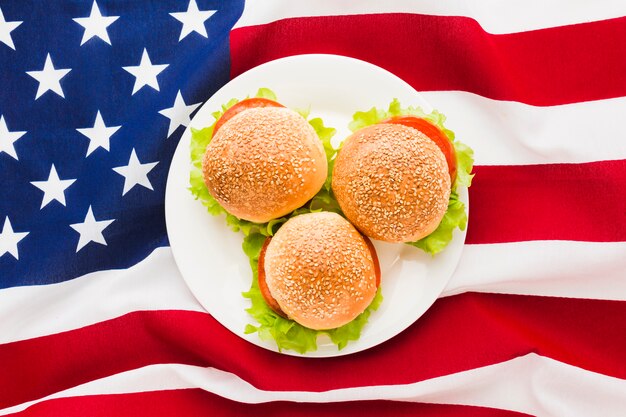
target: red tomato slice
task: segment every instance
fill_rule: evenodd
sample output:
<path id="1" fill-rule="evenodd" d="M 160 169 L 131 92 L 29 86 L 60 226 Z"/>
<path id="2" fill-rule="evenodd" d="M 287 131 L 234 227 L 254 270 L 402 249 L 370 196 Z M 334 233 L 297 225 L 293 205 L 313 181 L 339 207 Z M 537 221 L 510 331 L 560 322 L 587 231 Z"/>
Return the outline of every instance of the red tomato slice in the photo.
<path id="1" fill-rule="evenodd" d="M 414 116 L 394 116 L 379 123 L 399 124 L 416 129 L 428 136 L 433 142 L 435 142 L 444 154 L 448 165 L 452 185 L 456 179 L 457 169 L 456 155 L 452 143 L 442 131 L 441 129 L 429 121 L 425 119 Z"/>
<path id="2" fill-rule="evenodd" d="M 218 119 L 213 131 L 213 134 L 215 134 L 221 126 L 237 114 L 243 111 L 251 108 L 268 107 L 286 107 L 281 104 L 273 100 L 268 99 L 264 98 L 249 98 L 241 101 L 231 107 Z"/>
<path id="3" fill-rule="evenodd" d="M 260 291 L 267 305 L 275 312 L 283 318 L 287 318 L 287 316 L 282 310 L 277 302 L 273 297 L 270 292 L 266 282 L 264 266 L 264 260 L 267 247 L 271 241 L 271 237 L 267 237 L 262 247 L 259 255 L 258 264 L 258 283 Z"/>
<path id="4" fill-rule="evenodd" d="M 271 241 L 271 237 L 267 237 L 260 251 L 258 262 L 258 283 L 260 291 L 267 305 L 275 312 L 282 317 L 287 318 L 287 315 L 283 312 L 278 303 L 273 297 L 270 292 L 266 282 L 266 277 L 264 267 L 264 260 L 267 247 Z M 381 273 L 379 262 L 376 251 L 370 239 L 366 236 L 362 235 L 370 251 L 374 263 L 376 280 L 376 287 L 380 287 Z"/>

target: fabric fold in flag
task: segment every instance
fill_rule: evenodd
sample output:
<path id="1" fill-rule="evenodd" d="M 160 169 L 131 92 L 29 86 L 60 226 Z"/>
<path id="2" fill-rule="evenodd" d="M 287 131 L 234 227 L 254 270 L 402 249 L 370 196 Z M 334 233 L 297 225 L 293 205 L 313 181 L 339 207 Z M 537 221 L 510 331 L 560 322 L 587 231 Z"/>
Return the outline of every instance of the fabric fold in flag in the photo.
<path id="1" fill-rule="evenodd" d="M 400 13 L 341 16 L 315 16 L 304 18 L 291 18 L 265 24 L 238 28 L 231 33 L 231 76 L 236 76 L 254 66 L 281 57 L 305 53 L 330 53 L 350 56 L 374 63 L 401 77 L 419 91 L 446 90 L 462 90 L 501 100 L 512 100 L 542 106 L 611 98 L 626 95 L 623 74 L 626 70 L 626 61 L 614 52 L 626 48 L 626 17 L 582 24 L 517 33 L 492 35 L 485 32 L 475 20 L 460 16 L 435 16 Z M 255 54 L 245 53 L 254 49 Z"/>
<path id="2" fill-rule="evenodd" d="M 315 360 L 277 354 L 247 343 L 221 326 L 215 319 L 201 312 L 170 311 L 138 312 L 76 330 L 0 346 L 0 356 L 13 358 L 5 368 L 8 373 L 0 377 L 0 387 L 6 398 L 0 407 L 12 406 L 114 374 L 158 363 L 180 363 L 199 366 L 209 366 L 236 374 L 260 389 L 274 391 L 292 390 L 318 392 L 357 386 L 406 384 L 504 361 L 532 352 L 595 372 L 626 379 L 626 371 L 620 355 L 626 347 L 619 335 L 626 331 L 623 318 L 626 313 L 624 302 L 507 295 L 467 293 L 439 300 L 412 328 L 382 345 L 354 355 L 324 359 L 324 363 L 333 368 L 334 378 L 328 378 L 328 369 Z M 601 344 L 602 337 L 611 337 L 612 344 Z M 79 375 L 74 371 L 79 365 L 83 370 Z M 38 358 L 36 365 L 31 361 L 36 353 Z M 102 351 L 102 343 L 109 347 Z"/>

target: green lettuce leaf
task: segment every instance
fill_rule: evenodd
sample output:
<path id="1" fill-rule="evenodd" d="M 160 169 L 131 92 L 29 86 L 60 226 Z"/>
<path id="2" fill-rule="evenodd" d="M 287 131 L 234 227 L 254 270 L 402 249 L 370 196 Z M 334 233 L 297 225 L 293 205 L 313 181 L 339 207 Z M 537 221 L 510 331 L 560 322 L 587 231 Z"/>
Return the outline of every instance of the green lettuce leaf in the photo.
<path id="1" fill-rule="evenodd" d="M 336 134 L 336 129 L 324 126 L 322 119 L 316 118 L 309 121 L 309 122 L 316 132 L 322 142 L 327 159 L 328 165 L 328 171 L 327 178 L 321 190 L 313 197 L 308 206 L 311 211 L 331 211 L 341 213 L 341 210 L 337 201 L 335 198 L 331 188 L 332 180 L 332 174 L 337 150 L 332 146 L 331 139 Z"/>
<path id="2" fill-rule="evenodd" d="M 468 219 L 464 203 L 458 199 L 458 194 L 452 191 L 449 201 L 447 210 L 442 220 L 436 230 L 427 236 L 415 242 L 409 242 L 408 244 L 419 248 L 430 254 L 436 254 L 445 248 L 452 239 L 454 230 L 458 227 L 461 231 L 466 229 Z"/>
<path id="3" fill-rule="evenodd" d="M 277 101 L 277 97 L 273 91 L 267 88 L 260 88 L 257 92 L 256 96 L 255 97 L 259 98 L 263 98 L 275 101 Z"/>
<path id="4" fill-rule="evenodd" d="M 455 228 L 465 230 L 467 222 L 467 215 L 464 204 L 458 199 L 458 195 L 456 191 L 459 186 L 470 187 L 473 176 L 472 171 L 474 161 L 473 156 L 473 150 L 468 146 L 456 140 L 454 132 L 444 126 L 446 116 L 434 109 L 431 113 L 426 113 L 419 107 L 410 106 L 403 108 L 398 100 L 394 99 L 390 104 L 387 110 L 374 108 L 367 111 L 359 111 L 355 113 L 348 127 L 353 131 L 378 123 L 385 119 L 395 116 L 410 115 L 426 119 L 439 127 L 454 146 L 457 162 L 457 177 L 453 185 L 447 210 L 438 228 L 431 234 L 416 242 L 409 242 L 408 244 L 419 248 L 433 255 L 441 251 L 451 242 Z"/>
<path id="5" fill-rule="evenodd" d="M 474 174 L 471 173 L 474 161 L 473 154 L 473 150 L 468 146 L 458 141 L 453 143 L 455 149 L 457 160 L 457 177 L 455 183 L 455 188 L 459 186 L 470 187 Z"/>

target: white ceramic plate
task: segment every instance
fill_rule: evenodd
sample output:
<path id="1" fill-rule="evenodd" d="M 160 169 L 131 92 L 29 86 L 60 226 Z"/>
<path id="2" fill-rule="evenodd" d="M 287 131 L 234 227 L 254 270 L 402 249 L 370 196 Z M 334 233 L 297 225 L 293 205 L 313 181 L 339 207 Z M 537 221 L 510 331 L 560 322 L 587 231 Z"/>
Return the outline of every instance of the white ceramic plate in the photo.
<path id="1" fill-rule="evenodd" d="M 347 126 L 355 111 L 368 109 L 374 106 L 386 108 L 393 98 L 398 98 L 403 106 L 420 105 L 428 112 L 431 108 L 413 88 L 396 76 L 374 65 L 355 59 L 331 55 L 300 55 L 277 60 L 256 67 L 234 79 L 223 87 L 202 106 L 193 119 L 190 126 L 199 129 L 214 123 L 211 113 L 232 98 L 252 97 L 261 86 L 273 89 L 282 104 L 292 108 L 311 108 L 311 117 L 322 117 L 326 125 L 337 128 L 335 143 L 350 135 Z M 245 311 L 250 302 L 240 294 L 250 288 L 252 276 L 248 261 L 241 248 L 243 236 L 232 232 L 225 224 L 224 218 L 211 216 L 200 202 L 194 199 L 188 190 L 190 165 L 189 150 L 191 134 L 188 128 L 182 137 L 174 156 L 168 177 L 165 202 L 167 230 L 175 260 L 189 288 L 206 310 L 233 333 L 258 346 L 277 351 L 274 343 L 261 341 L 256 334 L 243 334 L 247 323 L 256 324 Z M 444 289 L 459 261 L 466 234 L 457 230 L 452 242 L 442 253 L 432 257 L 409 245 L 374 242 L 381 262 L 383 302 L 380 308 L 372 315 L 359 340 L 340 351 L 327 338 L 318 338 L 318 350 L 304 355 L 310 357 L 328 357 L 349 354 L 373 347 L 395 336 L 417 320 L 433 303 Z M 462 189 L 460 198 L 467 203 L 467 191 Z M 286 354 L 300 355 L 290 351 L 282 351 Z"/>

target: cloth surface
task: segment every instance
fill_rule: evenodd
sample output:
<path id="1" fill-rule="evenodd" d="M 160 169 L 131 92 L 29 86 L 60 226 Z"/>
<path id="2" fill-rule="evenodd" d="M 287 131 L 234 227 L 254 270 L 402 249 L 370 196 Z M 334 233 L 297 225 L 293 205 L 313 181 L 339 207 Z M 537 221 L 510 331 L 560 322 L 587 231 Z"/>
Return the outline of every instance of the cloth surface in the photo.
<path id="1" fill-rule="evenodd" d="M 0 415 L 131 415 L 338 415 L 619 416 L 626 410 L 626 141 L 626 4 L 617 0 L 581 3 L 526 1 L 523 5 L 486 1 L 265 1 L 170 0 L 158 1 L 21 1 L 0 0 L 0 370 Z M 407 330 L 379 346 L 352 355 L 322 359 L 283 355 L 251 345 L 225 328 L 196 301 L 177 268 L 168 241 L 164 209 L 166 181 L 174 150 L 194 114 L 220 87 L 251 68 L 277 58 L 306 53 L 339 54 L 373 63 L 403 78 L 447 118 L 447 126 L 475 150 L 475 176 L 471 188 L 468 233 L 460 263 L 442 295 L 426 313 Z"/>

